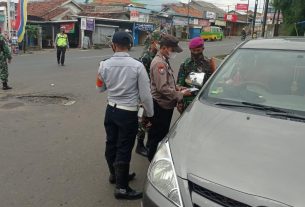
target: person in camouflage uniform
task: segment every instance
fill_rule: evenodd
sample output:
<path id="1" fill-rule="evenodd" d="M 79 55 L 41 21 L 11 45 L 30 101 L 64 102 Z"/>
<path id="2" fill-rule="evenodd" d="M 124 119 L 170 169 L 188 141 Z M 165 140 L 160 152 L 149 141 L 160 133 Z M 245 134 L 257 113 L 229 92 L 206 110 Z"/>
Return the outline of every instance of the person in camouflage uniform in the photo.
<path id="1" fill-rule="evenodd" d="M 150 66 L 152 61 L 157 53 L 159 49 L 158 42 L 159 44 L 159 40 L 161 37 L 161 33 L 157 31 L 155 31 L 150 34 L 149 39 L 145 44 L 147 45 L 146 46 L 142 55 L 140 58 L 140 60 L 143 64 L 144 65 L 149 77 L 150 71 Z M 137 143 L 136 152 L 141 155 L 146 156 L 147 156 L 147 150 L 144 144 L 144 141 L 147 129 L 146 128 L 143 123 L 139 122 L 139 125 L 137 137 L 138 142 Z M 148 44 L 149 42 L 149 45 L 146 44 Z"/>
<path id="2" fill-rule="evenodd" d="M 5 41 L 3 36 L 1 34 L 0 37 L 0 78 L 2 82 L 3 86 L 2 88 L 3 90 L 7 90 L 12 89 L 7 83 L 8 81 L 8 63 L 10 63 L 12 58 L 11 53 L 8 47 L 8 46 Z"/>
<path id="3" fill-rule="evenodd" d="M 181 87 L 190 87 L 190 86 L 186 84 L 185 80 L 190 73 L 193 72 L 203 72 L 206 74 L 204 79 L 204 83 L 206 82 L 216 69 L 216 64 L 214 60 L 214 58 L 209 59 L 203 55 L 204 47 L 204 41 L 200 37 L 196 37 L 191 40 L 189 44 L 189 48 L 191 52 L 191 57 L 187 58 L 181 65 L 179 71 L 177 80 L 177 84 Z M 195 96 L 196 95 L 192 96 L 184 97 L 183 102 L 184 103 L 179 104 L 178 109 L 181 114 L 187 106 L 194 100 Z"/>

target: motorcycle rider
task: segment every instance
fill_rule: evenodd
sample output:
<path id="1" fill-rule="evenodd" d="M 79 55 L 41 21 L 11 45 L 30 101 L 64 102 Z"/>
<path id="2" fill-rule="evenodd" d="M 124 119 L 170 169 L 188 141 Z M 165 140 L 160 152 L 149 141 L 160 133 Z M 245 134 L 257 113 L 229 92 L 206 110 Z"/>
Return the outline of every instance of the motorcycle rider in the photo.
<path id="1" fill-rule="evenodd" d="M 241 40 L 245 40 L 246 38 L 246 34 L 247 36 L 246 31 L 244 27 L 241 32 Z"/>
<path id="2" fill-rule="evenodd" d="M 210 59 L 203 55 L 204 47 L 204 41 L 201 37 L 197 37 L 192 39 L 189 43 L 189 48 L 191 53 L 191 57 L 188 58 L 181 64 L 178 75 L 178 79 L 177 84 L 181 87 L 190 87 L 186 82 L 185 80 L 190 73 L 193 72 L 201 73 L 205 73 L 203 84 L 206 82 L 216 69 L 216 65 L 214 57 Z M 183 103 L 179 104 L 178 107 L 179 112 L 182 113 L 187 106 L 192 102 L 195 97 L 195 95 L 191 95 L 193 96 L 187 96 L 183 98 Z"/>

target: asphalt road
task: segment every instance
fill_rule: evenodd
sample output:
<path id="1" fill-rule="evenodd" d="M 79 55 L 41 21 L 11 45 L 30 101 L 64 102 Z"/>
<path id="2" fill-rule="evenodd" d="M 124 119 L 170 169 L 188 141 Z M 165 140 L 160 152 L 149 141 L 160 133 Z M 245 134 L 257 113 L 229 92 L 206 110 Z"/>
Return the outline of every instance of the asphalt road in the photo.
<path id="1" fill-rule="evenodd" d="M 66 67 L 57 66 L 54 50 L 50 50 L 14 57 L 13 63 L 9 66 L 10 76 L 10 83 L 15 89 L 6 92 L 0 91 L 0 206 L 9 207 L 48 207 L 65 206 L 69 207 L 134 206 L 140 206 L 140 201 L 118 201 L 113 198 L 113 192 L 114 186 L 108 183 L 108 172 L 104 158 L 105 134 L 103 123 L 106 101 L 106 94 L 98 94 L 95 89 L 95 80 L 99 61 L 112 55 L 111 49 L 81 51 L 83 50 L 74 49 L 67 52 Z M 229 53 L 239 41 L 239 37 L 216 42 L 207 42 L 205 53 L 209 57 Z M 137 173 L 136 181 L 131 182 L 131 186 L 137 189 L 142 189 L 145 180 L 146 170 L 149 164 L 146 159 L 134 153 L 132 160 L 131 169 Z M 179 65 L 189 54 L 186 41 L 181 44 L 185 51 L 177 56 L 171 63 L 177 73 Z M 142 47 L 132 48 L 131 55 L 138 58 L 142 51 Z M 174 121 L 179 114 L 175 113 Z"/>

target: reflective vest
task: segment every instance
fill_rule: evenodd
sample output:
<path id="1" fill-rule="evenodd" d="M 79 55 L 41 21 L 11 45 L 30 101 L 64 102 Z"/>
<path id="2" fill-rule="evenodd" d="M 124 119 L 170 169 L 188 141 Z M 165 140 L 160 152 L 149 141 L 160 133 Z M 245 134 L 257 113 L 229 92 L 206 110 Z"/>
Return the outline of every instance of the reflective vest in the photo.
<path id="1" fill-rule="evenodd" d="M 62 34 L 61 33 L 57 34 L 57 46 L 62 47 L 66 47 L 67 45 L 67 38 L 68 38 L 66 34 Z"/>

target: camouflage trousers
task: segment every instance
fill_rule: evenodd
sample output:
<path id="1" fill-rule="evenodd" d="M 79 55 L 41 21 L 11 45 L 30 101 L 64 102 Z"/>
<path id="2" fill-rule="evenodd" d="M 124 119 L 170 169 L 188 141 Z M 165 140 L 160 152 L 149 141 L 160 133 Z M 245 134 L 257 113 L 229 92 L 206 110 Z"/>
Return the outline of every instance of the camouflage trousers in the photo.
<path id="1" fill-rule="evenodd" d="M 2 82 L 8 82 L 8 74 L 9 76 L 8 71 L 8 65 L 6 64 L 1 64 L 0 67 L 0 78 Z"/>

